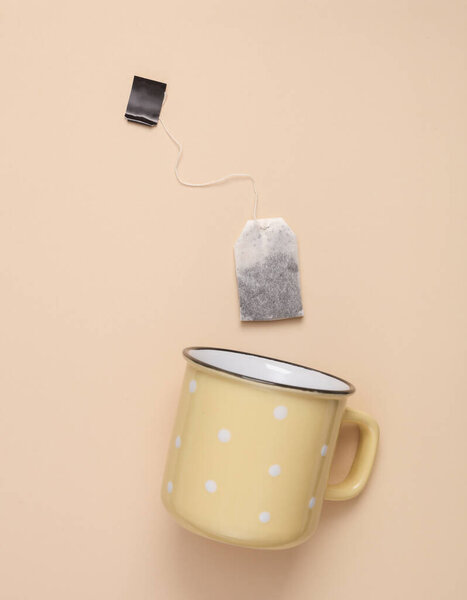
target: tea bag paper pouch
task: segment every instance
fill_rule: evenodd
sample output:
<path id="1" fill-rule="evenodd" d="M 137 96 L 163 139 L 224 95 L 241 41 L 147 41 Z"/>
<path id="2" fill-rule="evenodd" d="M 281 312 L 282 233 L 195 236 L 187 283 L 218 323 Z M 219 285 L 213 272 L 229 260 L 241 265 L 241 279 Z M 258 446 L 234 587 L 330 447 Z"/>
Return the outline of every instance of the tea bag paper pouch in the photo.
<path id="1" fill-rule="evenodd" d="M 282 218 L 272 218 L 270 219 L 254 219 L 248 221 L 234 247 L 240 307 L 241 321 L 264 321 L 303 317 L 298 261 L 297 239 L 294 233 Z"/>

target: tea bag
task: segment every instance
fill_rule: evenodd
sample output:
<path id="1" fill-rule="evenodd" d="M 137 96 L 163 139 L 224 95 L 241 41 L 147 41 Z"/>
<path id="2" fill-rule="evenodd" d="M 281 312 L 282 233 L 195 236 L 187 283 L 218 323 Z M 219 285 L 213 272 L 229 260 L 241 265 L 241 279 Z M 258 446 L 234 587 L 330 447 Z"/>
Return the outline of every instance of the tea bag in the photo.
<path id="1" fill-rule="evenodd" d="M 296 236 L 282 218 L 257 219 L 258 195 L 254 178 L 248 173 L 232 173 L 219 178 L 203 182 L 191 182 L 182 178 L 179 173 L 179 167 L 184 147 L 169 130 L 159 115 L 166 98 L 166 83 L 135 76 L 125 116 L 130 121 L 150 126 L 160 124 L 167 135 L 175 145 L 178 151 L 174 172 L 177 180 L 181 185 L 189 187 L 206 187 L 223 183 L 233 179 L 250 180 L 254 193 L 253 219 L 248 221 L 235 245 L 235 256 L 241 321 L 269 321 L 303 316 L 300 285 Z"/>
<path id="2" fill-rule="evenodd" d="M 298 261 L 297 241 L 294 233 L 282 218 L 272 218 L 270 219 L 254 219 L 247 222 L 234 248 L 240 307 L 241 321 L 264 321 L 303 317 Z"/>

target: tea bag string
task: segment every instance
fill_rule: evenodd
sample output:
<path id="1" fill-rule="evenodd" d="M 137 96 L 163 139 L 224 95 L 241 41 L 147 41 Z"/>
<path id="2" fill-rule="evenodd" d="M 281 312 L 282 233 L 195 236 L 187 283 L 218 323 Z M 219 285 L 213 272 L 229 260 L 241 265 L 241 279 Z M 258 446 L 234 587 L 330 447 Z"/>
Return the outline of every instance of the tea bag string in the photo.
<path id="1" fill-rule="evenodd" d="M 247 179 L 251 181 L 255 197 L 254 202 L 253 219 L 257 222 L 257 216 L 258 196 L 255 179 L 250 174 L 242 173 L 235 173 L 229 174 L 223 177 L 205 182 L 193 183 L 182 179 L 178 171 L 179 164 L 183 153 L 183 146 L 173 135 L 168 129 L 160 116 L 158 121 L 162 126 L 167 135 L 177 147 L 178 151 L 178 154 L 175 165 L 174 170 L 176 178 L 180 184 L 189 187 L 206 187 L 216 185 L 237 178 Z"/>

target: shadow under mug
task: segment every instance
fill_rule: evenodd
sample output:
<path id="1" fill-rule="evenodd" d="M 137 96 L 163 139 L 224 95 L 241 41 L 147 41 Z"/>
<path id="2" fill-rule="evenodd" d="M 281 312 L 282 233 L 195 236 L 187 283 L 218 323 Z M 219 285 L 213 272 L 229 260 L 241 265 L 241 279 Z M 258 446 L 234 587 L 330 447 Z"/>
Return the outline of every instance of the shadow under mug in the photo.
<path id="1" fill-rule="evenodd" d="M 359 494 L 365 486 L 372 468 L 378 444 L 379 428 L 374 419 L 362 412 L 345 408 L 347 398 L 355 388 L 344 380 L 317 370 L 275 359 L 224 349 L 193 347 L 183 351 L 187 366 L 164 475 L 162 499 L 169 512 L 186 529 L 214 540 L 241 546 L 266 549 L 288 548 L 301 543 L 311 536 L 317 527 L 323 500 L 347 500 Z M 339 484 L 328 485 L 328 476 L 340 428 L 343 422 L 355 423 L 361 432 L 359 444 L 349 475 Z"/>

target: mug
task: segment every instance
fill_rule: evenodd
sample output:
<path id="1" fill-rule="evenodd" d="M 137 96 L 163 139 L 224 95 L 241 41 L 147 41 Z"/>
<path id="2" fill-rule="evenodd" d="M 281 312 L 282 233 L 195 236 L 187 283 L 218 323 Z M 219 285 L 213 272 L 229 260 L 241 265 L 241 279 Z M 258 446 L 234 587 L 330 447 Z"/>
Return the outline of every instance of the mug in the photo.
<path id="1" fill-rule="evenodd" d="M 372 468 L 378 444 L 379 428 L 374 419 L 362 412 L 346 408 L 347 397 L 354 392 L 354 386 L 341 378 L 293 363 L 238 351 L 204 347 L 190 347 L 183 351 L 187 366 L 168 455 L 162 490 L 163 503 L 176 521 L 188 530 L 213 540 L 245 547 L 267 549 L 282 549 L 301 544 L 314 533 L 318 523 L 323 500 L 345 500 L 357 496 L 365 486 Z M 345 422 L 355 423 L 360 431 L 359 445 L 349 474 L 342 482 L 328 486 L 327 481 L 340 427 Z"/>

